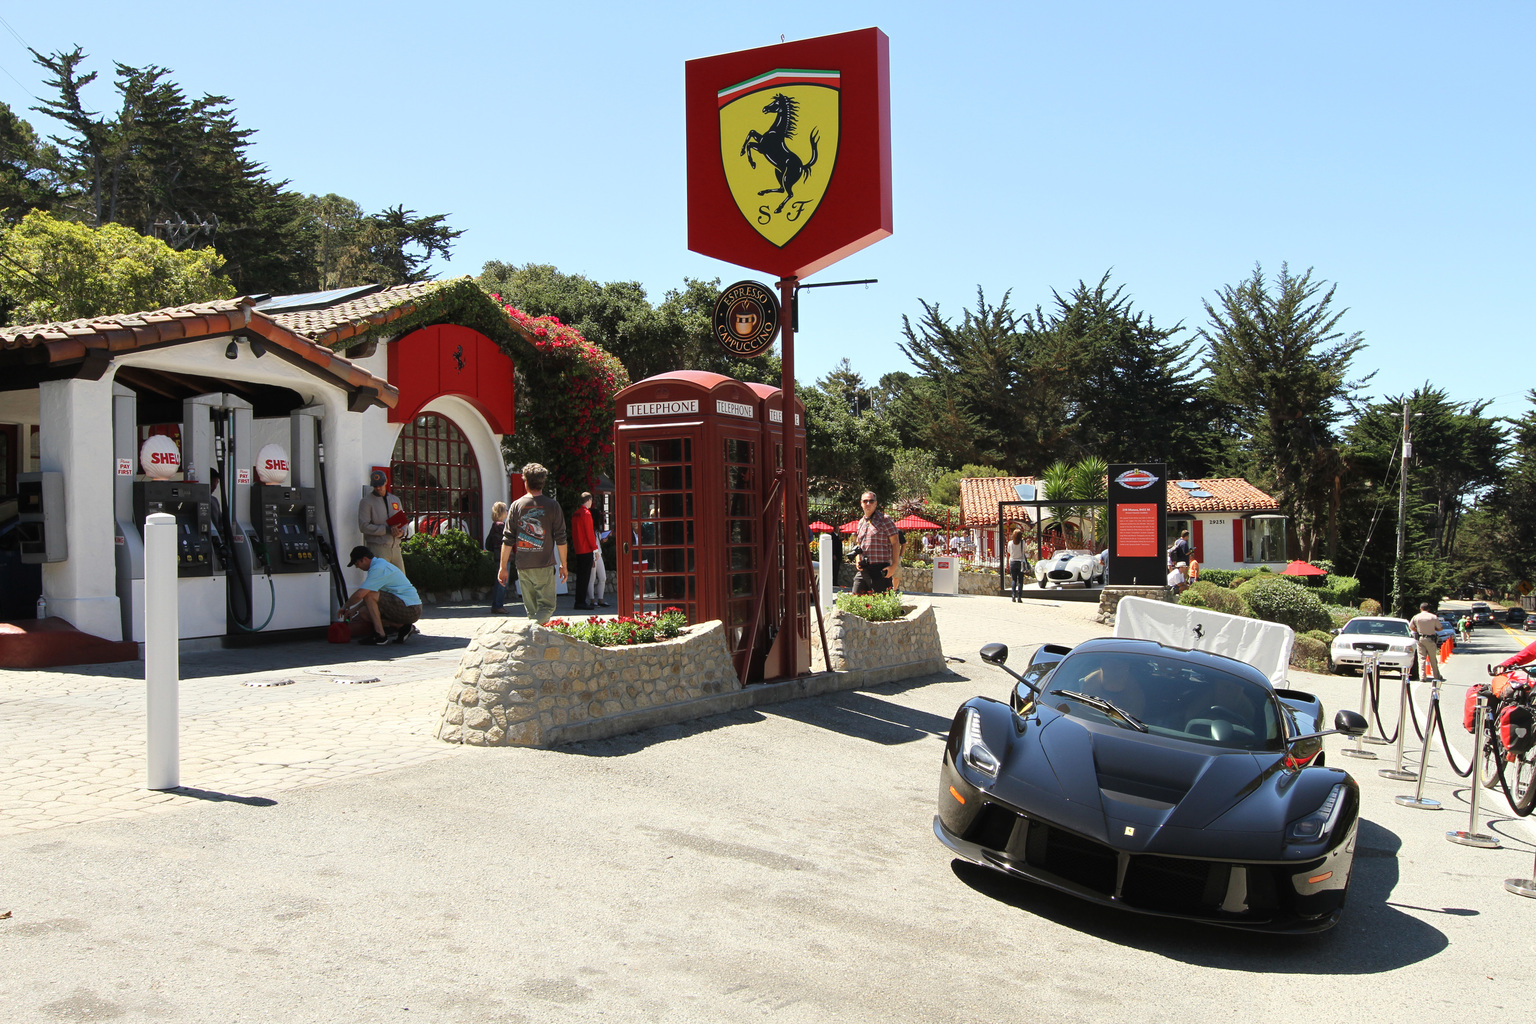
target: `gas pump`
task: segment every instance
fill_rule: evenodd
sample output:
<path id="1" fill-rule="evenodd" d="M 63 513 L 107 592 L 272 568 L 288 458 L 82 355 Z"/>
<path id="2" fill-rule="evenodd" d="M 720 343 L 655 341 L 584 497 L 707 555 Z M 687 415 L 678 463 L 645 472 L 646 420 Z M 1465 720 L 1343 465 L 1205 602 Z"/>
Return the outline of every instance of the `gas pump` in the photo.
<path id="1" fill-rule="evenodd" d="M 178 579 L 179 636 L 183 639 L 223 635 L 226 627 L 225 562 L 218 556 L 212 500 L 209 485 L 182 471 L 182 454 L 173 440 L 158 434 L 138 445 L 137 398 L 129 388 L 113 386 L 115 561 L 118 593 L 125 637 L 138 641 L 144 640 L 144 561 L 143 524 L 148 513 L 165 512 L 176 516 L 178 527 L 177 567 Z M 143 470 L 142 476 L 133 472 L 136 465 Z"/>
<path id="2" fill-rule="evenodd" d="M 279 444 L 268 444 L 252 459 L 254 425 L 251 405 L 232 394 L 210 394 L 187 400 L 187 419 L 198 423 L 188 431 L 189 460 L 219 472 L 219 504 L 230 541 L 229 636 L 285 630 L 325 630 L 332 618 L 332 582 L 326 545 L 320 541 L 321 504 L 316 500 L 314 457 L 317 410 L 301 409 L 289 416 L 288 430 L 293 456 Z"/>

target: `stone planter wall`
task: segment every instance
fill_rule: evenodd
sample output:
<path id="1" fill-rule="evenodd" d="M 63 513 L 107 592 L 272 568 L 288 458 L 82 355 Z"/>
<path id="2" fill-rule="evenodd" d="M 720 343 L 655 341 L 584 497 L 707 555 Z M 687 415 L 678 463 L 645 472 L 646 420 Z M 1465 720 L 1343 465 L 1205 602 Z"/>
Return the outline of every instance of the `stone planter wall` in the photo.
<path id="1" fill-rule="evenodd" d="M 461 660 L 444 709 L 437 737 L 447 742 L 484 746 L 549 746 L 574 725 L 668 704 L 675 704 L 739 689 L 719 620 L 694 626 L 675 639 L 649 644 L 601 649 L 519 618 L 491 621 L 476 634 Z"/>
<path id="2" fill-rule="evenodd" d="M 1101 593 L 1098 613 L 1095 617 L 1095 621 L 1108 625 L 1114 626 L 1116 610 L 1121 599 L 1128 596 L 1140 597 L 1173 603 L 1177 601 L 1177 597 L 1169 588 L 1162 586 L 1125 586 L 1105 586 Z"/>
<path id="3" fill-rule="evenodd" d="M 1000 581 L 995 572 L 979 573 L 961 571 L 959 575 L 959 593 L 963 595 L 1001 595 L 1005 593 L 1009 584 Z M 904 566 L 901 572 L 901 590 L 907 593 L 933 593 L 932 569 Z"/>
<path id="4" fill-rule="evenodd" d="M 872 683 L 944 671 L 945 663 L 932 605 L 919 599 L 903 619 L 886 622 L 871 622 L 858 616 L 834 609 L 826 621 L 827 639 L 832 661 L 830 669 L 840 672 L 858 670 Z M 812 667 L 814 671 L 826 671 L 828 667 L 823 661 L 819 637 L 812 636 Z"/>

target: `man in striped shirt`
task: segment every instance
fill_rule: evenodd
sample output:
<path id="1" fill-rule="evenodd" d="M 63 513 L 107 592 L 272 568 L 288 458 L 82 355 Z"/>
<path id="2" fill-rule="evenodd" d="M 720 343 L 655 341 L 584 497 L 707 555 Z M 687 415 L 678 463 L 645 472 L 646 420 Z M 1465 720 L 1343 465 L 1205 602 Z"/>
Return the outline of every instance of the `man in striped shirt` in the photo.
<path id="1" fill-rule="evenodd" d="M 873 491 L 865 491 L 861 497 L 862 516 L 855 531 L 855 539 L 859 549 L 856 561 L 857 569 L 852 588 L 853 593 L 877 593 L 899 587 L 900 573 L 900 552 L 898 548 L 898 529 L 893 521 L 878 509 L 878 501 Z"/>

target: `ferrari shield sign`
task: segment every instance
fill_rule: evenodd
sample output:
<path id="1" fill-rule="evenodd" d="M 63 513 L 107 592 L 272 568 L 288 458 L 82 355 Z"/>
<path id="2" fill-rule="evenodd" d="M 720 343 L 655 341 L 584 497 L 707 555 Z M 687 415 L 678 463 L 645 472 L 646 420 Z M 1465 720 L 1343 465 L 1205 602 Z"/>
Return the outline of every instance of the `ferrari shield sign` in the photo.
<path id="1" fill-rule="evenodd" d="M 780 277 L 802 278 L 892 234 L 888 41 L 878 29 L 866 29 L 688 61 L 686 99 L 688 134 L 688 245 L 696 252 Z"/>
<path id="2" fill-rule="evenodd" d="M 729 189 L 739 211 L 760 235 L 780 248 L 790 241 L 813 217 L 826 192 L 837 161 L 840 71 L 778 69 L 718 91 L 722 166 Z"/>

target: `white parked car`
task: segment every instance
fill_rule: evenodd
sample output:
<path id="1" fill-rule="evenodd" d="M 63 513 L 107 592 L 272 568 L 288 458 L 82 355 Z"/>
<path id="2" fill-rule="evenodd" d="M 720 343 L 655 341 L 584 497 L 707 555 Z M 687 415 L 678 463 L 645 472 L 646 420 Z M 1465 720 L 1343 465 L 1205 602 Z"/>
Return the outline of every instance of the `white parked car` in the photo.
<path id="1" fill-rule="evenodd" d="M 1408 620 L 1392 617 L 1362 616 L 1352 619 L 1337 633 L 1330 647 L 1328 667 L 1331 673 L 1361 668 L 1368 654 L 1375 654 L 1381 668 L 1396 670 L 1411 679 L 1418 677 L 1415 643 L 1411 636 Z"/>
<path id="2" fill-rule="evenodd" d="M 1104 574 L 1104 566 L 1090 551 L 1081 549 L 1063 549 L 1055 552 L 1050 558 L 1040 559 L 1035 566 L 1035 573 L 1039 587 L 1043 588 L 1050 584 L 1061 584 L 1079 582 L 1086 583 L 1101 579 Z"/>

